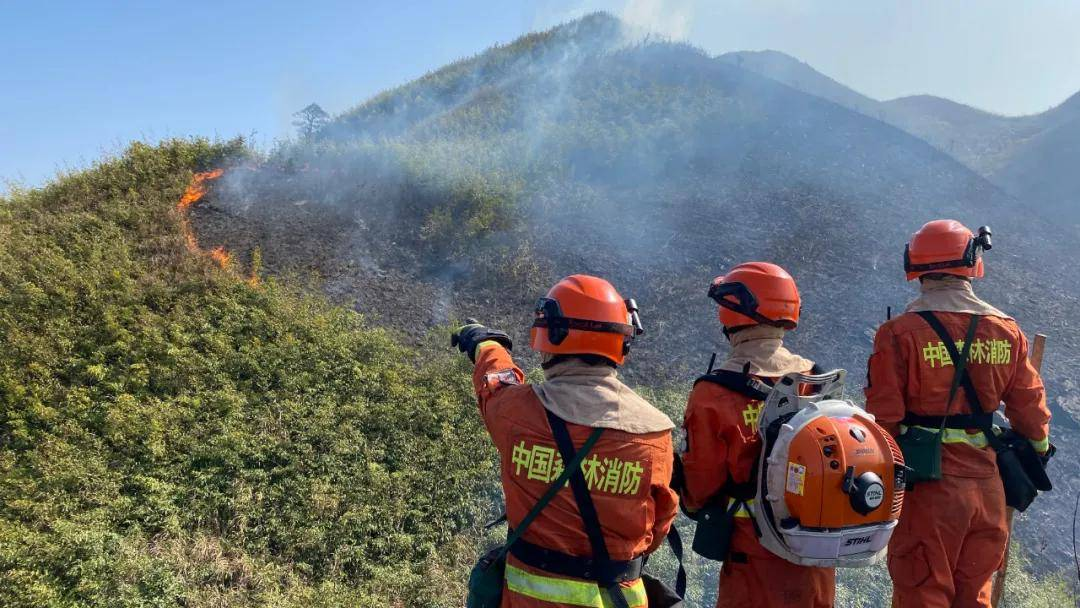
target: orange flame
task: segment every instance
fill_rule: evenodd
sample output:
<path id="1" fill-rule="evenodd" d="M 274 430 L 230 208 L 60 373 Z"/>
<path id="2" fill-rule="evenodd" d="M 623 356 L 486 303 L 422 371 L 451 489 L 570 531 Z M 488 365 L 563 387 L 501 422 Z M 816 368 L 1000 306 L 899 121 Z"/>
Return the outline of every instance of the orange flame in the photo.
<path id="1" fill-rule="evenodd" d="M 196 173 L 177 205 L 177 209 L 181 211 L 186 211 L 189 207 L 203 198 L 207 192 L 207 181 L 219 178 L 223 173 L 223 169 L 217 169 L 209 172 Z"/>
<path id="2" fill-rule="evenodd" d="M 231 263 L 231 254 L 222 246 L 217 246 L 210 253 L 210 257 L 218 263 L 223 268 L 228 269 Z"/>
<path id="3" fill-rule="evenodd" d="M 190 207 L 200 200 L 206 195 L 208 188 L 207 182 L 214 180 L 222 176 L 224 172 L 221 168 L 212 171 L 196 173 L 178 203 L 176 208 L 181 215 L 181 228 L 187 248 L 193 252 L 201 251 L 196 237 L 192 228 L 188 214 Z M 231 265 L 231 256 L 225 248 L 220 246 L 209 252 L 210 257 L 218 263 L 221 268 L 226 269 Z"/>

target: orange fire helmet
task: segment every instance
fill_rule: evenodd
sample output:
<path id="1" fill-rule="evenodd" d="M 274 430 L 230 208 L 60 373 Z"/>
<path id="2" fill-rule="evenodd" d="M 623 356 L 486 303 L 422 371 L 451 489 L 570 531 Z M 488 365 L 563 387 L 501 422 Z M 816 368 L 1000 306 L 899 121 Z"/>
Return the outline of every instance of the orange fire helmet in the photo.
<path id="1" fill-rule="evenodd" d="M 715 279 L 710 287 L 708 295 L 720 305 L 719 318 L 723 326 L 728 329 L 752 325 L 763 324 L 790 330 L 798 325 L 801 306 L 801 300 L 795 281 L 782 267 L 766 262 L 748 262 L 736 266 L 726 274 Z"/>
<path id="2" fill-rule="evenodd" d="M 535 351 L 552 354 L 588 354 L 601 356 L 622 365 L 634 337 L 643 333 L 636 304 L 633 299 L 624 299 L 608 281 L 596 277 L 585 275 L 572 275 L 561 280 L 552 287 L 546 296 L 538 301 L 535 312 L 536 316 L 530 334 L 530 345 Z"/>
<path id="3" fill-rule="evenodd" d="M 984 276 L 984 266 L 981 253 L 992 248 L 990 227 L 986 226 L 979 227 L 977 236 L 960 222 L 953 220 L 935 220 L 924 225 L 913 235 L 905 250 L 904 263 L 907 279 L 912 280 L 928 274 L 948 274 L 965 277 L 980 278 Z"/>

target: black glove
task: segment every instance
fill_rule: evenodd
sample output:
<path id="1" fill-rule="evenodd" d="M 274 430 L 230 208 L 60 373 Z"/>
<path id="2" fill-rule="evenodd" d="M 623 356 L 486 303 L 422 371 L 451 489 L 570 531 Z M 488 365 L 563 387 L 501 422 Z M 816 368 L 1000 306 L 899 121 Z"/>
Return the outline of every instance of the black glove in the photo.
<path id="1" fill-rule="evenodd" d="M 479 324 L 475 319 L 469 318 L 464 326 L 451 335 L 451 346 L 456 347 L 462 352 L 468 355 L 471 361 L 475 363 L 475 352 L 478 345 L 485 341 L 494 341 L 512 351 L 512 339 L 504 332 L 487 328 Z"/>

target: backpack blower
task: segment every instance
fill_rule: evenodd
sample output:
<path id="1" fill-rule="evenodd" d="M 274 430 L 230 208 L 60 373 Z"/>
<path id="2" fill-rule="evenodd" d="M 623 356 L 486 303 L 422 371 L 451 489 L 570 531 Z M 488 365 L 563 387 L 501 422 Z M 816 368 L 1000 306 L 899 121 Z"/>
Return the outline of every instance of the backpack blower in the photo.
<path id="1" fill-rule="evenodd" d="M 890 434 L 874 422 L 875 417 L 843 398 L 844 369 L 818 375 L 788 374 L 770 389 L 759 419 L 759 433 L 764 443 L 758 466 L 755 518 L 762 545 L 776 555 L 799 565 L 822 567 L 861 567 L 878 563 L 883 557 L 901 511 L 906 478 L 903 456 Z"/>

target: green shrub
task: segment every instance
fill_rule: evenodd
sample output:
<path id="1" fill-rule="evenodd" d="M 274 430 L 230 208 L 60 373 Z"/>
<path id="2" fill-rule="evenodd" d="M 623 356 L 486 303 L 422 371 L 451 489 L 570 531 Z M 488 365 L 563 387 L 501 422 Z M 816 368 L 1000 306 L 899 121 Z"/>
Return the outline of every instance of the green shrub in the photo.
<path id="1" fill-rule="evenodd" d="M 398 345 L 386 333 L 366 327 L 358 315 L 270 281 L 255 287 L 199 254 L 187 251 L 174 207 L 194 171 L 220 165 L 243 155 L 243 143 L 172 142 L 153 147 L 135 144 L 121 157 L 38 190 L 17 193 L 0 201 L 0 509 L 0 606 L 149 605 L 457 605 L 462 594 L 457 549 L 471 556 L 473 547 L 464 536 L 489 508 L 495 465 L 471 397 L 466 363 L 437 353 L 423 357 Z"/>

